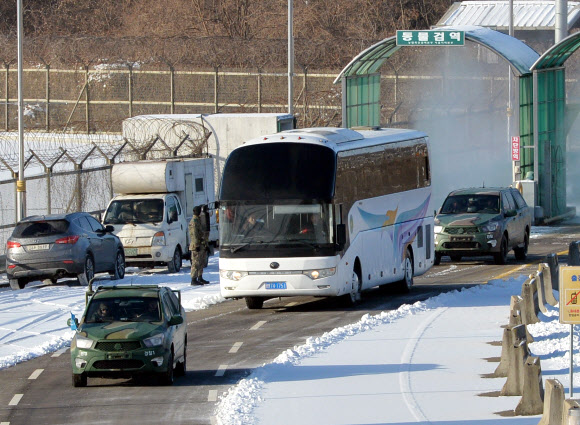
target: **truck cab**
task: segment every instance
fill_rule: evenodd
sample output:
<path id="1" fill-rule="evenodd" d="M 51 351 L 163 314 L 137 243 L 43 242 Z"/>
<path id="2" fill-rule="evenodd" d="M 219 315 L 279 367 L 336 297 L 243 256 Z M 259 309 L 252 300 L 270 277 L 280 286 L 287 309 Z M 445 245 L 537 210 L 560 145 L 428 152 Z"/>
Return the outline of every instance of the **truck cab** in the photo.
<path id="1" fill-rule="evenodd" d="M 215 204 L 213 158 L 186 158 L 188 159 L 156 160 L 120 163 L 113 166 L 112 173 L 113 192 L 117 193 L 110 202 L 103 216 L 103 224 L 114 226 L 114 232 L 120 239 L 124 246 L 127 265 L 142 267 L 167 266 L 170 273 L 180 271 L 183 258 L 189 256 L 189 240 L 188 225 L 192 217 L 194 205 Z M 210 242 L 217 242 L 218 236 L 216 218 L 213 214 L 210 218 Z"/>
<path id="2" fill-rule="evenodd" d="M 125 250 L 126 261 L 128 265 L 138 266 L 167 265 L 170 272 L 176 272 L 180 270 L 183 256 L 188 253 L 188 221 L 184 210 L 176 194 L 149 194 L 147 195 L 119 195 L 111 201 L 106 211 L 103 222 L 114 227 L 114 233 L 120 238 Z"/>

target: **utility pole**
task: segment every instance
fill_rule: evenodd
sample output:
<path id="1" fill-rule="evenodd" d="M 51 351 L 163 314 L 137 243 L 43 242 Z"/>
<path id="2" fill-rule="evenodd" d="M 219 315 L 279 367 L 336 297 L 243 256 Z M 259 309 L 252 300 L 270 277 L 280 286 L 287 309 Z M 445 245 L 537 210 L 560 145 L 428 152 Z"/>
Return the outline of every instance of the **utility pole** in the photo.
<path id="1" fill-rule="evenodd" d="M 293 26 L 293 0 L 288 0 L 288 113 L 292 115 L 294 114 L 293 97 L 293 86 L 294 64 L 294 49 Z"/>
<path id="2" fill-rule="evenodd" d="M 18 129 L 19 151 L 19 168 L 17 184 L 17 206 L 16 204 L 17 220 L 19 221 L 26 216 L 26 183 L 24 179 L 24 139 L 23 106 L 23 79 L 22 75 L 23 61 L 23 44 L 22 40 L 23 36 L 23 19 L 22 0 L 17 0 L 18 56 Z"/>

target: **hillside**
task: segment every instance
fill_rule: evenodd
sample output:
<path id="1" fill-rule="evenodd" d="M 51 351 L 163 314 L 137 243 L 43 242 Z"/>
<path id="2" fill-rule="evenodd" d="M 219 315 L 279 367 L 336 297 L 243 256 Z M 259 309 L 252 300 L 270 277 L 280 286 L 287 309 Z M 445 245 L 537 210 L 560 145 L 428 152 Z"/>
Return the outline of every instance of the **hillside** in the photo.
<path id="1" fill-rule="evenodd" d="M 286 65 L 287 24 L 288 2 L 277 0 L 100 0 L 23 0 L 25 37 L 25 60 L 32 64 L 42 63 L 57 66 L 77 64 L 90 65 L 106 61 L 160 62 L 200 67 L 274 68 Z M 340 68 L 362 49 L 393 34 L 398 29 L 426 29 L 435 24 L 452 2 L 451 0 L 401 0 L 397 2 L 386 0 L 294 0 L 294 27 L 296 63 L 300 67 L 317 69 Z M 2 1 L 0 7 L 0 60 L 6 64 L 13 63 L 16 58 L 16 1 Z"/>

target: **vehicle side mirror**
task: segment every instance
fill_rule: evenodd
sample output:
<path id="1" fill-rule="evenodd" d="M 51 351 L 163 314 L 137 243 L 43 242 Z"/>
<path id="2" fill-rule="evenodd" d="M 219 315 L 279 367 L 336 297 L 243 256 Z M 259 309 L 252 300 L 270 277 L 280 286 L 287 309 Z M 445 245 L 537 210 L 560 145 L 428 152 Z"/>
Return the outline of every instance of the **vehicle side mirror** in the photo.
<path id="1" fill-rule="evenodd" d="M 517 215 L 517 211 L 514 209 L 509 209 L 511 210 L 507 210 L 504 215 L 506 216 L 504 217 L 513 217 Z"/>
<path id="2" fill-rule="evenodd" d="M 67 319 L 67 326 L 72 329 L 73 322 L 75 327 L 76 328 L 78 328 L 79 324 L 78 320 L 75 316 L 74 321 L 74 322 L 73 321 L 71 318 Z"/>
<path id="3" fill-rule="evenodd" d="M 336 229 L 336 243 L 339 247 L 341 251 L 344 247 L 346 243 L 346 225 L 344 224 L 337 224 Z"/>
<path id="4" fill-rule="evenodd" d="M 106 225 L 108 226 L 105 226 L 105 232 L 112 233 L 113 233 L 115 229 L 114 226 L 110 225 Z"/>
<path id="5" fill-rule="evenodd" d="M 180 315 L 173 315 L 169 321 L 169 326 L 173 326 L 182 324 L 184 321 L 183 317 Z"/>

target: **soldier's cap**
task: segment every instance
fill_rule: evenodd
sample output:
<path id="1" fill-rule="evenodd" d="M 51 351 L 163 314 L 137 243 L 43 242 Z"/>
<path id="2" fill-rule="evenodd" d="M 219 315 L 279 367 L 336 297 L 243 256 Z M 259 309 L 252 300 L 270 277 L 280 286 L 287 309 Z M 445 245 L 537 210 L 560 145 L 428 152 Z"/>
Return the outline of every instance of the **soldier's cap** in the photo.
<path id="1" fill-rule="evenodd" d="M 193 213 L 194 215 L 198 215 L 199 216 L 201 212 L 201 206 L 198 205 L 193 208 Z"/>

